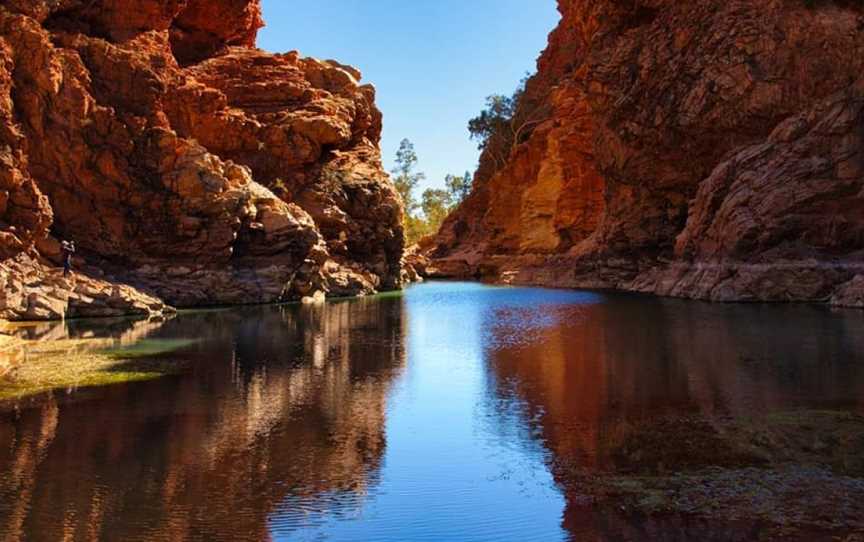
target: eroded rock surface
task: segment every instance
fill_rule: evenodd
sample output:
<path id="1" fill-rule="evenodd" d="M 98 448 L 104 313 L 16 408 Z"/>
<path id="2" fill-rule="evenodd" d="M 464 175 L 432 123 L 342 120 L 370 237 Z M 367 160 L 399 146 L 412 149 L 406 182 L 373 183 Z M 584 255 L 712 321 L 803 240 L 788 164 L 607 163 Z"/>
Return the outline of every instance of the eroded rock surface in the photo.
<path id="1" fill-rule="evenodd" d="M 670 0 L 559 0 L 562 18 L 538 64 L 538 74 L 529 82 L 517 118 L 530 125 L 504 159 L 486 152 L 475 180 L 475 191 L 445 224 L 438 237 L 434 265 L 442 275 L 479 276 L 514 282 L 615 288 L 724 301 L 755 300 L 815 300 L 860 307 L 864 257 L 864 35 L 864 8 L 855 2 L 786 0 L 677 2 Z"/>
<path id="2" fill-rule="evenodd" d="M 400 286 L 403 240 L 401 203 L 380 165 L 381 115 L 375 105 L 375 88 L 360 83 L 360 72 L 336 62 L 303 58 L 296 52 L 274 55 L 253 48 L 257 31 L 263 25 L 258 0 L 97 0 L 3 0 L 0 5 L 0 267 L 7 282 L 40 289 L 38 295 L 64 304 L 68 294 L 56 295 L 24 277 L 31 274 L 47 277 L 60 260 L 39 247 L 69 238 L 79 245 L 75 266 L 103 285 L 123 284 L 140 291 L 141 300 L 159 298 L 174 306 L 270 302 L 299 298 L 321 291 L 333 295 L 363 294 Z M 0 307 L 0 317 L 42 317 L 42 310 L 18 304 Z"/>
<path id="3" fill-rule="evenodd" d="M 33 260 L 27 254 L 0 264 L 0 308 L 0 318 L 11 320 L 52 320 L 66 318 L 123 316 L 127 315 L 154 316 L 174 312 L 173 308 L 156 298 L 127 285 L 91 277 L 77 272 L 64 277 L 62 270 L 49 268 Z"/>

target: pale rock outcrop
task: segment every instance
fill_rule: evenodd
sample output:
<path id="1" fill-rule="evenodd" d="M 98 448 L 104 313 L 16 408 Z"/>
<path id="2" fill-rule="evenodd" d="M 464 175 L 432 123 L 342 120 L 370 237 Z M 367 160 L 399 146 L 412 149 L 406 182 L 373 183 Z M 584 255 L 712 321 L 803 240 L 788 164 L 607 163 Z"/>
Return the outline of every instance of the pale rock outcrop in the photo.
<path id="1" fill-rule="evenodd" d="M 78 273 L 65 277 L 60 269 L 52 268 L 26 254 L 0 263 L 0 319 L 15 320 L 50 320 L 66 318 L 136 315 L 141 316 L 158 316 L 174 311 L 160 300 L 126 285 L 113 283 Z"/>

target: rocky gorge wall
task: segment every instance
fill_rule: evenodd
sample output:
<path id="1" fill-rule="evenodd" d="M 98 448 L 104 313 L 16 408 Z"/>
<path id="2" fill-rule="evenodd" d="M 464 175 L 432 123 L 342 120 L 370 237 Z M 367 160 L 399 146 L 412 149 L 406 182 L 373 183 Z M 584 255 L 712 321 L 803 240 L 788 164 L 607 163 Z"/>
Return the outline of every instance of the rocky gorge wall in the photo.
<path id="1" fill-rule="evenodd" d="M 0 318 L 16 319 L 159 312 L 168 304 L 182 306 L 283 301 L 322 292 L 332 295 L 364 294 L 400 286 L 403 243 L 401 202 L 381 166 L 378 145 L 383 117 L 375 105 L 375 87 L 360 83 L 361 72 L 337 62 L 303 58 L 296 52 L 269 54 L 254 47 L 257 31 L 263 25 L 259 0 L 1 0 L 0 11 Z M 77 242 L 76 271 L 72 278 L 61 277 L 59 239 Z"/>
<path id="2" fill-rule="evenodd" d="M 864 7 L 858 2 L 834 0 L 694 0 L 558 0 L 562 18 L 538 62 L 538 73 L 528 82 L 516 118 L 528 119 L 538 111 L 544 115 L 517 143 L 503 164 L 485 151 L 470 195 L 442 226 L 431 252 L 438 275 L 482 277 L 506 282 L 575 287 L 602 287 L 722 301 L 823 301 L 864 308 Z"/>

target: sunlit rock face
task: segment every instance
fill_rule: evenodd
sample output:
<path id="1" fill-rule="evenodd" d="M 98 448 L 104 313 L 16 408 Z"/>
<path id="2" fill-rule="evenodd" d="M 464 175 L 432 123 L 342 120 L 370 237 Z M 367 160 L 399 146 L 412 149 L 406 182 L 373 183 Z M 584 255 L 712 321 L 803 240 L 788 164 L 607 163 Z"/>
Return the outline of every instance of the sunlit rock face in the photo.
<path id="1" fill-rule="evenodd" d="M 375 88 L 360 83 L 360 71 L 334 62 L 303 58 L 295 52 L 276 56 L 254 48 L 257 30 L 263 25 L 258 0 L 6 1 L 0 3 L 0 252 L 4 275 L 12 275 L 10 262 L 27 252 L 38 265 L 32 268 L 40 292 L 58 253 L 41 249 L 40 245 L 56 246 L 56 239 L 74 239 L 78 245 L 81 270 L 92 275 L 104 270 L 108 282 L 125 282 L 176 305 L 264 302 L 300 297 L 320 290 L 340 295 L 366 293 L 399 286 L 403 238 L 400 201 L 381 167 L 378 147 L 382 117 L 375 104 Z M 22 317 L 18 311 L 0 309 L 0 317 Z"/>
<path id="2" fill-rule="evenodd" d="M 479 274 L 518 282 L 576 286 L 602 286 L 716 300 L 831 300 L 836 304 L 861 306 L 864 269 L 864 86 L 861 76 L 864 59 L 864 10 L 854 3 L 816 2 L 809 8 L 800 0 L 674 2 L 663 0 L 640 0 L 625 3 L 606 0 L 559 0 L 562 18 L 538 64 L 538 73 L 528 84 L 520 115 L 528 121 L 537 110 L 543 120 L 530 128 L 504 162 L 484 153 L 473 194 L 442 228 L 435 253 L 441 274 Z"/>

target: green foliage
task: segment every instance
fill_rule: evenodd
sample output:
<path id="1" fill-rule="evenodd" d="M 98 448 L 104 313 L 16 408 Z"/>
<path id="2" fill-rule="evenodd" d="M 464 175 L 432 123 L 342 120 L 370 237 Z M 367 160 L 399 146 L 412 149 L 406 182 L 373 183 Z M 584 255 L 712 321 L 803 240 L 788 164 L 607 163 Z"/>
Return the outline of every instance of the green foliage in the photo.
<path id="1" fill-rule="evenodd" d="M 403 139 L 397 152 L 396 159 L 396 166 L 391 172 L 395 187 L 402 198 L 405 210 L 409 215 L 417 209 L 419 205 L 413 195 L 413 192 L 419 182 L 425 179 L 425 175 L 419 172 L 415 173 L 414 170 L 417 167 L 418 159 L 413 145 L 409 139 Z"/>
<path id="2" fill-rule="evenodd" d="M 472 186 L 472 176 L 469 171 L 462 176 L 448 174 L 444 181 L 446 189 L 428 189 L 423 192 L 419 201 L 414 197 L 414 192 L 418 185 L 425 177 L 424 173 L 414 172 L 419 161 L 412 143 L 407 139 L 403 139 L 396 155 L 396 167 L 391 171 L 394 184 L 404 203 L 405 211 L 404 227 L 407 245 L 414 244 L 427 235 L 435 234 L 451 211 L 470 193 Z"/>
<path id="3" fill-rule="evenodd" d="M 425 218 L 427 222 L 434 231 L 438 229 L 453 207 L 453 199 L 449 191 L 440 189 L 430 189 L 423 191 L 421 207 Z"/>
<path id="4" fill-rule="evenodd" d="M 423 216 L 413 215 L 406 216 L 405 230 L 406 244 L 411 245 L 416 243 L 425 236 L 435 233 L 430 223 Z"/>
<path id="5" fill-rule="evenodd" d="M 521 84 L 514 95 L 509 97 L 501 95 L 491 95 L 486 98 L 486 108 L 476 117 L 469 120 L 468 128 L 472 139 L 478 140 L 478 149 L 484 150 L 499 137 L 507 137 L 509 133 L 509 127 L 518 107 L 520 98 L 523 92 Z"/>
<path id="6" fill-rule="evenodd" d="M 526 86 L 531 76 L 527 73 L 511 96 L 495 95 L 487 97 L 485 109 L 476 117 L 469 121 L 468 128 L 471 139 L 478 140 L 478 146 L 487 160 L 492 160 L 497 171 L 505 165 L 514 149 L 528 138 L 533 128 L 548 118 L 549 112 L 542 99 L 530 100 L 526 98 Z"/>
<path id="7" fill-rule="evenodd" d="M 457 205 L 470 194 L 473 182 L 472 175 L 467 170 L 463 176 L 456 176 L 449 173 L 445 178 L 445 185 L 453 201 L 453 205 Z"/>

